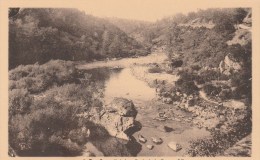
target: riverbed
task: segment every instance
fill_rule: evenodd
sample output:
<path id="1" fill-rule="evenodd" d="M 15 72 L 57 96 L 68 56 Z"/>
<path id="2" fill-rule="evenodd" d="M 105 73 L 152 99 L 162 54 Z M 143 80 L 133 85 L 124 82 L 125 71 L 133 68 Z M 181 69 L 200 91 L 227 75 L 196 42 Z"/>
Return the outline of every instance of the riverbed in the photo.
<path id="1" fill-rule="evenodd" d="M 191 117 L 190 113 L 180 110 L 171 104 L 165 104 L 157 100 L 155 88 L 151 88 L 146 82 L 139 79 L 133 74 L 131 68 L 151 63 L 162 63 L 166 59 L 166 55 L 162 53 L 155 53 L 145 57 L 133 58 L 127 58 L 108 62 L 106 61 L 95 62 L 88 64 L 82 64 L 78 66 L 78 68 L 88 70 L 91 74 L 98 72 L 107 74 L 103 77 L 101 73 L 94 77 L 98 80 L 104 80 L 104 97 L 103 97 L 105 105 L 109 104 L 114 97 L 123 97 L 132 100 L 138 111 L 138 114 L 136 118 L 142 125 L 142 129 L 133 135 L 138 142 L 138 134 L 141 135 L 147 139 L 147 143 L 139 143 L 141 147 L 140 151 L 138 151 L 137 156 L 181 156 L 185 153 L 185 149 L 189 146 L 189 141 L 205 137 L 211 134 L 203 128 L 200 129 L 192 125 L 192 122 L 184 121 L 184 119 L 187 119 Z M 180 116 L 183 120 L 178 121 L 169 119 L 161 121 L 157 119 L 159 111 Z M 178 142 L 182 146 L 182 150 L 176 152 L 170 149 L 167 145 L 171 141 Z M 157 137 L 163 140 L 162 144 L 157 145 L 152 143 L 151 137 Z M 169 132 L 163 131 L 160 129 L 163 125 L 173 129 Z M 146 147 L 149 143 L 155 147 L 151 150 Z M 117 155 L 107 155 L 110 156 L 119 156 Z"/>

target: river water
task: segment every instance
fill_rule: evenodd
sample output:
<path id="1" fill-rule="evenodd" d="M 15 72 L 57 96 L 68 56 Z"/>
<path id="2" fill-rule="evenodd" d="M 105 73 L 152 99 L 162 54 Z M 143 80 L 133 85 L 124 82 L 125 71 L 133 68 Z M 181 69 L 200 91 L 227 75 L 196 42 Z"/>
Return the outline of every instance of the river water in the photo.
<path id="1" fill-rule="evenodd" d="M 177 109 L 168 104 L 164 104 L 161 102 L 157 101 L 155 89 L 149 87 L 147 83 L 138 79 L 133 75 L 130 67 L 133 67 L 137 64 L 144 64 L 156 62 L 161 64 L 166 57 L 164 54 L 153 54 L 146 57 L 136 58 L 128 58 L 116 61 L 108 62 L 96 62 L 89 64 L 80 65 L 79 68 L 88 70 L 94 77 L 98 81 L 104 81 L 104 100 L 105 104 L 109 104 L 114 97 L 123 97 L 132 100 L 138 110 L 138 114 L 136 118 L 143 126 L 141 130 L 133 135 L 136 140 L 138 134 L 145 136 L 148 140 L 146 144 L 142 144 L 138 142 L 131 143 L 127 143 L 115 138 L 104 141 L 95 141 L 96 147 L 103 152 L 105 156 L 130 156 L 128 155 L 137 156 L 180 156 L 184 154 L 185 150 L 189 145 L 188 141 L 209 136 L 209 132 L 204 129 L 199 129 L 195 127 L 190 123 L 186 122 L 179 122 L 171 120 L 161 121 L 155 120 L 155 118 L 158 114 L 159 111 L 165 111 L 182 115 L 188 118 L 191 114 Z M 181 151 L 177 152 L 172 151 L 166 144 L 171 141 L 175 141 L 180 143 L 183 148 Z M 162 138 L 164 142 L 160 145 L 156 145 L 151 141 L 151 137 L 157 137 Z M 165 125 L 172 128 L 174 132 L 163 132 L 157 128 Z M 150 144 L 154 145 L 153 150 L 149 150 L 145 145 Z M 121 151 L 117 150 L 120 145 Z M 104 146 L 110 146 L 110 147 L 106 149 Z M 114 149 L 112 146 L 117 146 Z"/>
<path id="2" fill-rule="evenodd" d="M 138 101 L 142 100 L 145 101 L 149 101 L 155 98 L 156 97 L 156 93 L 154 88 L 150 88 L 145 82 L 138 79 L 131 73 L 131 69 L 129 68 L 124 68 L 117 74 L 115 74 L 108 79 L 105 83 L 105 90 L 104 95 L 107 102 L 111 101 L 114 97 L 121 97 L 133 100 L 134 101 Z"/>

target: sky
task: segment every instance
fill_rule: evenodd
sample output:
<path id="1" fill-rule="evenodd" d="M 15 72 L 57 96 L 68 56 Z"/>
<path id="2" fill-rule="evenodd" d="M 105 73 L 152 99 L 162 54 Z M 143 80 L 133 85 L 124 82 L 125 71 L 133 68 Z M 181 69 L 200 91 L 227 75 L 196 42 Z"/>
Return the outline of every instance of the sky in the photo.
<path id="1" fill-rule="evenodd" d="M 177 13 L 187 13 L 192 11 L 196 11 L 198 9 L 205 9 L 206 7 L 196 5 L 191 3 L 170 0 L 96 0 L 94 1 L 89 1 L 77 7 L 79 9 L 86 12 L 88 14 L 89 14 L 100 17 L 116 17 L 121 18 L 141 20 L 150 21 L 155 21 L 164 17 L 173 15 Z"/>

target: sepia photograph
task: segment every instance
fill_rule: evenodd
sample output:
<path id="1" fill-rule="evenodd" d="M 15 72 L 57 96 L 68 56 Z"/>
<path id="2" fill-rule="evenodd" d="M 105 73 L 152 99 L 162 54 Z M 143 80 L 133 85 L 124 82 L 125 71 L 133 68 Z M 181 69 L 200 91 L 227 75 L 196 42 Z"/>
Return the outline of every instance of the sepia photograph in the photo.
<path id="1" fill-rule="evenodd" d="M 192 6 L 174 7 L 174 0 L 171 6 L 161 3 L 161 6 L 133 3 L 123 1 L 116 5 L 107 5 L 103 10 L 98 7 L 83 5 L 76 7 L 8 7 L 8 142 L 8 157 L 15 157 L 197 157 L 252 157 L 252 39 L 253 13 L 251 7 L 214 7 L 208 6 L 198 7 Z"/>

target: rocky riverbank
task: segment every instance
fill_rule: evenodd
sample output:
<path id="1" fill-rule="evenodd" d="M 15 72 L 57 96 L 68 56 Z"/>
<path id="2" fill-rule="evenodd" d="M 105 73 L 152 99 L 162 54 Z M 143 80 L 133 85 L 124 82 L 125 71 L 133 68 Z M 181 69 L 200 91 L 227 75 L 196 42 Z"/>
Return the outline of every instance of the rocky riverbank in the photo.
<path id="1" fill-rule="evenodd" d="M 169 74 L 165 72 L 153 73 L 149 72 L 149 68 L 150 69 L 156 65 L 158 64 L 154 64 L 150 63 L 152 64 L 138 65 L 132 65 L 131 70 L 133 75 L 137 77 L 136 78 L 144 81 L 148 83 L 149 86 L 154 87 L 155 87 L 161 84 L 164 85 L 172 85 L 178 78 L 179 77 L 173 74 Z"/>
<path id="2" fill-rule="evenodd" d="M 175 110 L 181 110 L 185 112 L 190 113 L 189 116 L 183 116 L 182 114 L 178 114 L 174 113 L 170 114 L 169 109 L 161 108 L 159 110 L 158 117 L 154 118 L 160 121 L 171 120 L 178 122 L 186 122 L 200 129 L 204 128 L 210 132 L 212 136 L 208 137 L 210 139 L 210 143 L 217 148 L 217 152 L 212 151 L 212 156 L 217 154 L 222 153 L 227 149 L 235 144 L 239 140 L 245 136 L 250 133 L 250 127 L 245 126 L 251 126 L 250 113 L 251 115 L 250 106 L 245 105 L 247 104 L 242 101 L 234 100 L 230 100 L 219 103 L 213 100 L 208 97 L 203 97 L 200 93 L 204 91 L 202 91 L 188 95 L 179 91 L 174 91 L 174 82 L 179 78 L 175 76 L 162 71 L 163 72 L 157 73 L 149 73 L 149 69 L 155 66 L 150 64 L 151 65 L 136 66 L 132 68 L 132 72 L 137 78 L 142 80 L 148 83 L 152 87 L 156 88 L 157 96 L 157 100 L 169 105 L 171 108 L 175 108 Z M 190 146 L 193 146 L 195 144 L 200 146 L 201 150 L 201 155 L 205 154 L 206 155 L 211 153 L 204 153 L 204 148 L 205 146 L 201 147 L 202 142 L 196 143 L 202 139 L 190 141 Z M 195 149 L 191 147 L 187 147 L 186 152 L 184 155 L 187 154 L 190 156 L 196 156 L 194 151 Z M 225 140 L 219 141 L 220 137 Z M 219 135 L 218 139 L 215 135 Z M 245 128 L 241 129 L 243 125 Z"/>

